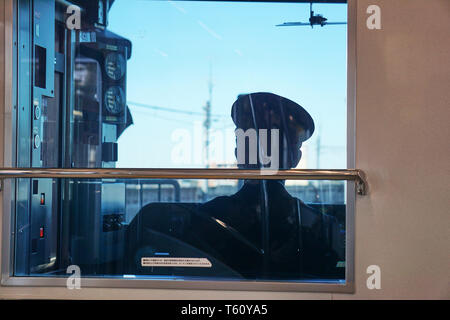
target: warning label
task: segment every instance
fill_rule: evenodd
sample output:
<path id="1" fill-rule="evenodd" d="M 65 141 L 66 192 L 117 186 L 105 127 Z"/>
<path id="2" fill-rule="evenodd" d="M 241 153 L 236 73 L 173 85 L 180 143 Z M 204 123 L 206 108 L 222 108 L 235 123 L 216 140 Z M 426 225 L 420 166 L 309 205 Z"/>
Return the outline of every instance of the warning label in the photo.
<path id="1" fill-rule="evenodd" d="M 209 268 L 213 266 L 210 261 L 206 258 L 179 258 L 157 257 L 142 257 L 141 260 L 141 266 L 144 267 L 205 267 Z"/>

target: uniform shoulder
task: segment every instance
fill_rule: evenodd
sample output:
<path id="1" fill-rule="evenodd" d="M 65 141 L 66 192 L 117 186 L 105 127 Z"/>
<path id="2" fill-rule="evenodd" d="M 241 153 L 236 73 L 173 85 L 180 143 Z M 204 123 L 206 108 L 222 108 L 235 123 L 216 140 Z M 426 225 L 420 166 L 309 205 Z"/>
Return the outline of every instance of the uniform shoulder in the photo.
<path id="1" fill-rule="evenodd" d="M 215 198 L 200 205 L 199 204 L 198 211 L 211 212 L 224 210 L 228 210 L 230 206 L 233 206 L 236 201 L 233 196 L 220 196 Z"/>

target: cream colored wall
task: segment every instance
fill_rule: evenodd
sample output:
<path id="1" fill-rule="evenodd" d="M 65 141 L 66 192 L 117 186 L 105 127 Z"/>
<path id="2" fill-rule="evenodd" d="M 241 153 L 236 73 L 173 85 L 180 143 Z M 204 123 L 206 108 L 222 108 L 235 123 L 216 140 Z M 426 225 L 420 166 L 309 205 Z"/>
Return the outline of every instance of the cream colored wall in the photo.
<path id="1" fill-rule="evenodd" d="M 364 170 L 367 174 L 370 186 L 369 196 L 357 197 L 355 228 L 355 267 L 356 289 L 354 294 L 329 294 L 258 292 L 195 291 L 187 290 L 83 289 L 74 292 L 63 288 L 20 288 L 0 287 L 0 298 L 109 298 L 191 299 L 333 299 L 450 298 L 449 284 L 450 256 L 450 182 L 450 150 L 449 146 L 450 100 L 450 0 L 357 0 L 357 33 L 356 50 L 357 54 L 356 123 L 356 167 Z M 382 30 L 368 30 L 366 26 L 367 8 L 371 3 L 381 6 Z M 366 267 L 373 264 L 379 265 L 381 269 L 381 290 L 369 290 L 366 286 Z"/>
<path id="2" fill-rule="evenodd" d="M 449 284 L 450 276 L 450 143 L 450 0 L 358 0 L 356 146 L 356 166 L 366 172 L 370 186 L 370 196 L 358 198 L 356 209 L 355 273 L 357 286 L 356 298 L 450 298 Z M 365 285 L 365 268 L 371 264 L 380 265 L 382 273 L 382 290 L 366 290 Z M 366 8 L 375 3 L 381 7 L 382 30 L 370 30 L 365 26 Z"/>

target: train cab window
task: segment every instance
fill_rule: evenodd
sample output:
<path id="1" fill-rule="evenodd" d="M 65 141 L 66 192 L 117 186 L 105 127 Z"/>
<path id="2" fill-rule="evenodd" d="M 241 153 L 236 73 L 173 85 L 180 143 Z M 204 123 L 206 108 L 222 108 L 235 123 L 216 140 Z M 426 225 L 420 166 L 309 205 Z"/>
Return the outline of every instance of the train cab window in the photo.
<path id="1" fill-rule="evenodd" d="M 207 287 L 213 281 L 218 288 L 235 285 L 241 288 L 271 289 L 271 285 L 288 285 L 287 290 L 338 290 L 351 282 L 351 253 L 348 244 L 354 187 L 352 182 L 341 180 L 298 180 L 277 173 L 305 169 L 347 169 L 347 1 L 293 2 L 84 0 L 17 0 L 17 40 L 25 49 L 17 51 L 17 105 L 12 162 L 16 168 L 101 169 L 155 169 L 156 178 L 116 177 L 40 177 L 7 179 L 4 186 L 11 190 L 11 222 L 10 282 L 15 279 L 55 281 L 64 286 L 71 266 L 78 267 L 82 278 L 91 286 L 97 286 L 99 278 L 111 279 L 107 286 L 133 279 L 145 287 L 165 286 L 166 281 L 191 280 L 179 286 Z M 228 178 L 213 175 L 217 169 L 230 169 L 235 173 Z M 172 178 L 161 173 L 178 169 L 179 177 Z M 212 175 L 195 174 L 197 169 L 208 170 Z"/>

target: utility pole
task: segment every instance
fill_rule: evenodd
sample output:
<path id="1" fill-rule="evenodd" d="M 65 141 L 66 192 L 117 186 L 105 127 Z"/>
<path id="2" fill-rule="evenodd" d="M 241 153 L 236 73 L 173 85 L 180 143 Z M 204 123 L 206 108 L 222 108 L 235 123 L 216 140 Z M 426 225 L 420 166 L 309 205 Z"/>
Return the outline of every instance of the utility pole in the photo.
<path id="1" fill-rule="evenodd" d="M 208 81 L 209 92 L 209 97 L 204 108 L 205 114 L 204 128 L 205 134 L 205 147 L 204 145 L 205 152 L 206 164 L 206 168 L 209 168 L 210 166 L 209 151 L 210 139 L 211 117 L 212 99 L 213 82 L 212 81 L 212 68 L 210 63 L 209 82 Z M 209 180 L 206 180 L 206 185 L 205 189 L 206 195 L 207 197 L 208 193 Z"/>
<path id="2" fill-rule="evenodd" d="M 316 155 L 317 167 L 315 168 L 320 169 L 320 162 L 321 144 L 321 129 L 320 127 L 318 131 L 317 146 L 316 151 L 317 153 Z M 322 190 L 320 181 L 317 181 L 316 193 L 316 201 L 320 201 L 321 197 L 320 193 L 321 193 Z"/>
<path id="3" fill-rule="evenodd" d="M 210 165 L 209 160 L 210 162 L 209 155 L 210 133 L 211 123 L 211 119 L 212 97 L 212 92 L 213 88 L 212 77 L 211 65 L 210 68 L 210 72 L 208 85 L 209 89 L 209 97 L 204 108 L 205 114 L 204 128 L 205 134 L 205 148 L 206 164 L 206 168 L 209 168 Z"/>
<path id="4" fill-rule="evenodd" d="M 316 168 L 319 169 L 320 169 L 320 161 L 321 143 L 321 130 L 319 130 L 318 138 L 317 139 L 316 156 Z"/>

